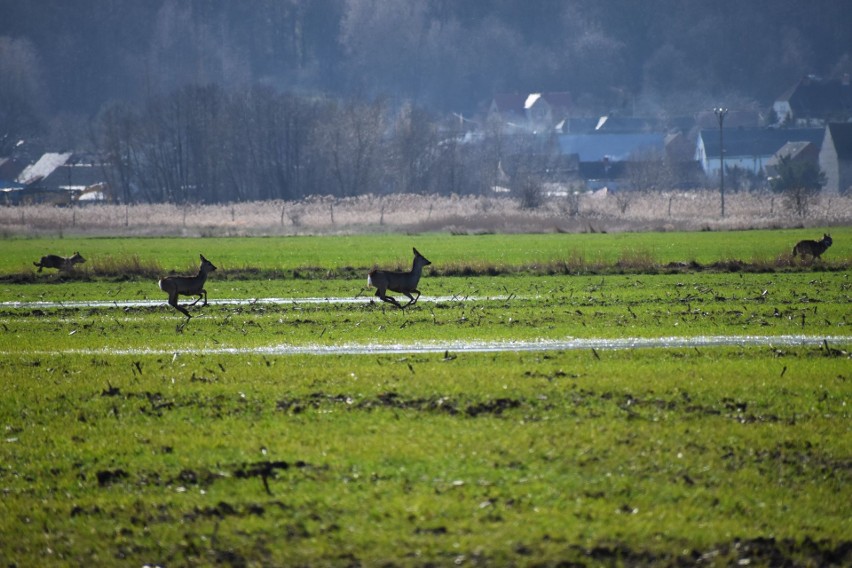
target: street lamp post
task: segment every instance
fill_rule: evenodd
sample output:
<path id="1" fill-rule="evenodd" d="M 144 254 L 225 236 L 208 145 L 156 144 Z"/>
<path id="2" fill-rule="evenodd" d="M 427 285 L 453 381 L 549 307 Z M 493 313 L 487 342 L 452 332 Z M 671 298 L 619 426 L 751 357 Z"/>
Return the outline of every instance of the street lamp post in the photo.
<path id="1" fill-rule="evenodd" d="M 721 217 L 725 217 L 725 201 L 724 178 L 724 153 L 723 130 L 723 124 L 725 116 L 728 112 L 728 108 L 716 107 L 714 110 L 719 122 L 720 142 L 720 188 L 721 210 Z"/>

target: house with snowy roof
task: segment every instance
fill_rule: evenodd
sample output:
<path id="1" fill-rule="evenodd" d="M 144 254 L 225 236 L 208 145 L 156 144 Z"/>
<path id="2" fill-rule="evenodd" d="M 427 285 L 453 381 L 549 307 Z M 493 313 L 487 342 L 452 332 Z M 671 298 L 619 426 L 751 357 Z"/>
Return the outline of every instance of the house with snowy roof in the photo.
<path id="1" fill-rule="evenodd" d="M 4 192 L 6 203 L 35 202 L 46 202 L 58 204 L 69 204 L 82 194 L 91 192 L 87 191 L 94 187 L 105 188 L 103 165 L 92 158 L 70 152 L 49 152 L 41 155 L 39 159 L 23 168 L 9 187 Z"/>
<path id="2" fill-rule="evenodd" d="M 506 129 L 530 132 L 544 132 L 553 130 L 557 124 L 567 118 L 572 107 L 572 102 L 570 94 L 566 92 L 545 92 L 543 93 L 524 93 L 498 94 L 491 101 L 488 111 L 488 121 L 503 125 Z"/>

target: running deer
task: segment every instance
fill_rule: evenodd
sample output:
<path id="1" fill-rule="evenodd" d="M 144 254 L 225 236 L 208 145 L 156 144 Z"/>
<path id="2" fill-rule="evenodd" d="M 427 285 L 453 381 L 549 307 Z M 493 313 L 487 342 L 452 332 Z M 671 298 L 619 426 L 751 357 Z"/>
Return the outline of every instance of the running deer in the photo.
<path id="1" fill-rule="evenodd" d="M 174 276 L 165 277 L 159 280 L 158 284 L 160 289 L 168 294 L 168 304 L 187 316 L 187 321 L 192 317 L 185 307 L 178 304 L 178 295 L 193 296 L 198 296 L 198 298 L 187 306 L 193 306 L 204 297 L 202 306 L 207 306 L 207 293 L 204 286 L 209 273 L 218 269 L 213 264 L 202 255 L 200 255 L 201 264 L 197 275 L 192 277 Z"/>
<path id="2" fill-rule="evenodd" d="M 85 259 L 81 256 L 79 252 L 75 252 L 71 257 L 64 257 L 57 255 L 47 255 L 42 257 L 38 262 L 33 262 L 34 266 L 39 267 L 37 272 L 41 273 L 43 268 L 54 268 L 67 272 L 73 269 L 73 266 L 78 263 L 84 263 Z"/>
<path id="3" fill-rule="evenodd" d="M 420 292 L 417 288 L 424 267 L 432 264 L 414 248 L 414 257 L 412 269 L 407 272 L 386 271 L 374 269 L 368 273 L 368 285 L 377 288 L 375 295 L 384 301 L 391 303 L 401 309 L 414 304 L 420 296 Z M 408 297 L 410 301 L 403 306 L 393 297 L 386 295 L 387 290 L 401 293 Z M 411 295 L 416 292 L 417 298 Z"/>
<path id="4" fill-rule="evenodd" d="M 793 257 L 809 255 L 815 260 L 819 258 L 833 243 L 831 236 L 825 233 L 821 241 L 807 240 L 803 240 L 797 243 L 793 249 L 792 254 Z"/>

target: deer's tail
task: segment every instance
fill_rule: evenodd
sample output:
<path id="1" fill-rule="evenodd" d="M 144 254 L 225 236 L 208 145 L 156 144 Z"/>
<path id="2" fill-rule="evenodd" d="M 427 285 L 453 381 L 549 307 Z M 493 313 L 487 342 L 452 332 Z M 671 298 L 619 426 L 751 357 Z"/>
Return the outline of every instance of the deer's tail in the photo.
<path id="1" fill-rule="evenodd" d="M 373 287 L 374 285 L 372 279 L 373 275 L 375 271 L 370 271 L 368 274 L 367 279 L 367 283 L 368 287 Z"/>

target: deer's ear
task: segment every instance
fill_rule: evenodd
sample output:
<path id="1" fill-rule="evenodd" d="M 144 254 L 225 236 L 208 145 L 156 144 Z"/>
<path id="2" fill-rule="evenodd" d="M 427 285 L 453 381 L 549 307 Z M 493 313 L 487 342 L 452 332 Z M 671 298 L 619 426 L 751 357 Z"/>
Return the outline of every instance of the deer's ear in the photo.
<path id="1" fill-rule="evenodd" d="M 416 256 L 421 256 L 419 252 L 418 252 L 416 248 L 413 248 L 413 251 Z"/>
<path id="2" fill-rule="evenodd" d="M 200 254 L 200 257 L 201 261 L 205 261 L 206 260 L 202 254 Z"/>

